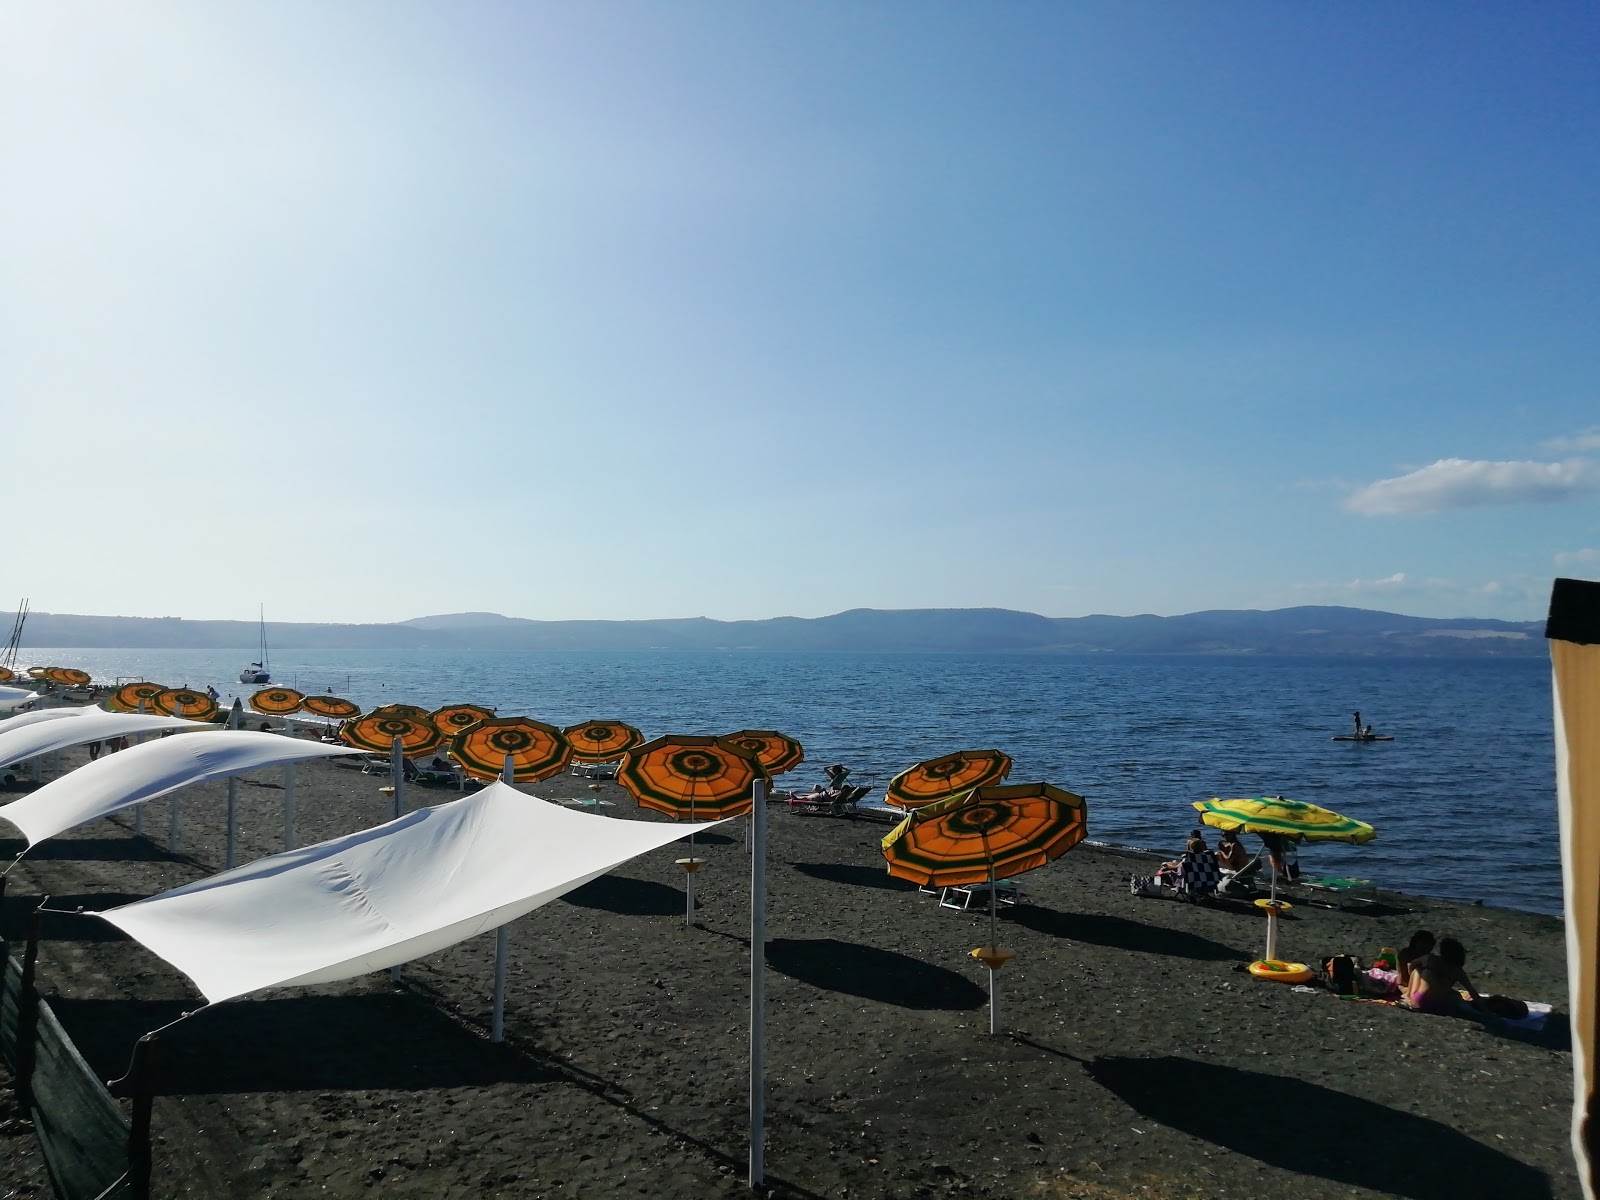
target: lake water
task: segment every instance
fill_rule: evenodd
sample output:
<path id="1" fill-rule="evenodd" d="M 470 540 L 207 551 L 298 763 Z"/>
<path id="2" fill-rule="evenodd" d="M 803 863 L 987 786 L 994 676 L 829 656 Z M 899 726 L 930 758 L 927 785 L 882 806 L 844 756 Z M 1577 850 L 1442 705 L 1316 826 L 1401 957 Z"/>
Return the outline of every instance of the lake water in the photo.
<path id="1" fill-rule="evenodd" d="M 1384 660 L 1083 656 L 343 651 L 285 651 L 273 653 L 273 681 L 309 692 L 331 690 L 367 706 L 400 701 L 430 707 L 465 700 L 563 725 L 595 717 L 629 721 L 648 733 L 722 733 L 741 728 L 778 728 L 804 743 L 808 761 L 784 780 L 810 786 L 830 761 L 852 766 L 855 780 L 880 784 L 913 762 L 957 749 L 996 746 L 1014 756 L 1013 782 L 1044 779 L 1088 797 L 1091 838 L 1121 844 L 1173 850 L 1197 822 L 1191 802 L 1215 796 L 1282 795 L 1321 805 L 1376 825 L 1380 837 L 1364 846 L 1303 846 L 1301 864 L 1311 874 L 1358 874 L 1399 890 L 1551 913 L 1561 911 L 1549 664 L 1543 660 Z M 254 691 L 235 682 L 249 651 L 28 649 L 24 662 L 85 668 L 99 681 L 138 677 L 233 693 Z M 1356 745 L 1329 740 L 1349 730 L 1354 709 L 1394 742 Z"/>

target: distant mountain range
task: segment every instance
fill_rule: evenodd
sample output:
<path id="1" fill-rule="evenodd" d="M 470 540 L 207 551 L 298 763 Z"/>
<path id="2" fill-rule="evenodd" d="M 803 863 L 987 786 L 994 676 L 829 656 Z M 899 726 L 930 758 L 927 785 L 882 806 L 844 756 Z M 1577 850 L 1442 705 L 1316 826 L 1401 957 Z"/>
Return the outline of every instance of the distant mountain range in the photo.
<path id="1" fill-rule="evenodd" d="M 1004 609 L 852 610 L 820 618 L 784 617 L 750 621 L 719 621 L 703 618 L 621 621 L 536 621 L 483 612 L 425 616 L 393 624 L 268 624 L 268 640 L 273 649 L 381 649 L 936 652 L 1060 654 L 1108 653 L 1136 654 L 1483 657 L 1545 655 L 1543 623 L 1462 618 L 1434 619 L 1352 608 L 1319 606 L 1268 610 L 1215 610 L 1168 617 L 1151 615 L 1054 618 Z M 31 612 L 25 625 L 22 660 L 28 647 L 179 648 L 233 648 L 253 653 L 259 632 L 256 622 L 86 616 Z M 0 614 L 0 622 L 11 625 L 13 614 Z"/>

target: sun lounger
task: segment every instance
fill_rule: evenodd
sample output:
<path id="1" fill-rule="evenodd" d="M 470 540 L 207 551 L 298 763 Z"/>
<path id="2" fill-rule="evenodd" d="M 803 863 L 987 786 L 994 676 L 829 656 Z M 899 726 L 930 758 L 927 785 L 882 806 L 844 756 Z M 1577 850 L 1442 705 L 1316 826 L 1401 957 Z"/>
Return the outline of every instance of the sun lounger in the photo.
<path id="1" fill-rule="evenodd" d="M 612 779 L 616 778 L 620 764 L 619 760 L 605 763 L 583 762 L 573 762 L 569 769 L 569 774 L 577 777 L 595 779 Z"/>
<path id="2" fill-rule="evenodd" d="M 966 911 L 975 903 L 987 908 L 991 888 L 993 889 L 995 900 L 999 907 L 1013 907 L 1025 899 L 1025 893 L 1014 880 L 1000 880 L 991 885 L 987 882 L 976 884 L 942 889 L 939 902 L 940 907 Z"/>
<path id="3" fill-rule="evenodd" d="M 1345 877 L 1309 878 L 1301 877 L 1294 886 L 1311 894 L 1306 903 L 1325 905 L 1329 907 L 1341 907 L 1346 901 L 1372 903 L 1377 901 L 1377 888 L 1371 880 Z"/>

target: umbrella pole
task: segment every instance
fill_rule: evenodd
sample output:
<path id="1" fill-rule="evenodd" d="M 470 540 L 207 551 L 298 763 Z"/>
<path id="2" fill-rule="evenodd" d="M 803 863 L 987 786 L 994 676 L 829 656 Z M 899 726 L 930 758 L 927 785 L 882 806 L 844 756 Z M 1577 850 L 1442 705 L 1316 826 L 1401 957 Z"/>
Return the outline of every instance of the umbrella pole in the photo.
<path id="1" fill-rule="evenodd" d="M 765 946 L 767 830 L 766 796 L 767 783 L 759 779 L 754 786 L 754 802 L 751 819 L 751 896 L 750 929 L 751 979 L 749 1113 L 750 1133 L 748 1183 L 752 1191 L 764 1185 L 765 1041 Z"/>
<path id="2" fill-rule="evenodd" d="M 504 1041 L 504 1013 L 507 984 L 509 949 L 508 925 L 502 924 L 496 930 L 492 1017 L 491 1022 L 491 1043 L 500 1043 Z M 503 760 L 502 781 L 508 785 L 514 785 L 515 768 L 512 755 L 507 754 Z"/>
<path id="3" fill-rule="evenodd" d="M 173 792 L 169 804 L 169 816 L 167 846 L 168 854 L 178 854 L 180 847 L 180 828 L 181 792 Z"/>
<path id="4" fill-rule="evenodd" d="M 296 841 L 295 828 L 295 776 L 293 763 L 285 764 L 283 785 L 284 791 L 284 817 L 283 842 L 285 851 L 294 850 Z"/>

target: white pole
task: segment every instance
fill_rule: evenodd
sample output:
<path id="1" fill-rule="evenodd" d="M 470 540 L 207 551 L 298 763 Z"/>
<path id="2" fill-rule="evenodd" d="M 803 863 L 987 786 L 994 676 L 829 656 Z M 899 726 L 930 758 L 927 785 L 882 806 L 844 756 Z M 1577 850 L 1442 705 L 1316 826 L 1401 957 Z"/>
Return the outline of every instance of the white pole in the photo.
<path id="1" fill-rule="evenodd" d="M 491 1033 L 491 1043 L 504 1042 L 504 1012 L 507 983 L 509 948 L 508 926 L 504 924 L 497 928 L 496 936 Z M 504 758 L 502 781 L 508 785 L 514 785 L 515 768 L 512 755 L 508 754 Z"/>
<path id="2" fill-rule="evenodd" d="M 686 927 L 694 927 L 694 883 L 695 875 L 694 864 L 691 862 L 686 865 L 685 875 L 686 887 L 686 914 L 685 921 Z"/>
<path id="3" fill-rule="evenodd" d="M 133 830 L 135 836 L 143 836 L 145 832 L 144 824 L 145 804 L 141 802 L 134 807 Z M 141 699 L 137 706 L 137 714 L 142 715 L 146 714 L 145 701 Z M 144 737 L 143 733 L 135 735 L 135 744 L 142 744 Z"/>
<path id="4" fill-rule="evenodd" d="M 169 822 L 167 850 L 169 854 L 179 853 L 180 841 L 179 829 L 181 806 L 181 792 L 172 792 L 169 804 Z M 174 716 L 182 717 L 184 705 L 180 698 L 174 702 Z"/>
<path id="5" fill-rule="evenodd" d="M 752 1190 L 764 1187 L 765 1033 L 765 991 L 767 814 L 766 809 L 767 781 L 758 779 L 753 787 L 750 933 L 751 981 L 749 1110 L 750 1139 L 747 1183 Z"/>
<path id="6" fill-rule="evenodd" d="M 284 824 L 283 841 L 285 851 L 294 849 L 296 840 L 295 827 L 295 782 L 294 763 L 288 763 L 284 769 Z"/>
<path id="7" fill-rule="evenodd" d="M 393 787 L 393 815 L 397 819 L 403 815 L 404 756 L 400 736 L 395 736 L 392 741 L 390 762 Z"/>
<path id="8" fill-rule="evenodd" d="M 994 1035 L 999 1034 L 1001 1025 L 1000 1014 L 1000 1001 L 998 985 L 998 972 L 991 967 L 989 971 L 990 1013 L 989 1034 Z"/>
<path id="9" fill-rule="evenodd" d="M 228 781 L 227 794 L 227 821 L 225 851 L 225 869 L 232 869 L 236 864 L 237 795 L 237 777 L 230 777 Z"/>

